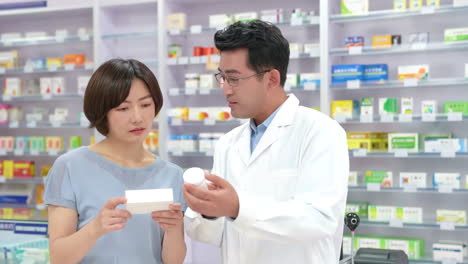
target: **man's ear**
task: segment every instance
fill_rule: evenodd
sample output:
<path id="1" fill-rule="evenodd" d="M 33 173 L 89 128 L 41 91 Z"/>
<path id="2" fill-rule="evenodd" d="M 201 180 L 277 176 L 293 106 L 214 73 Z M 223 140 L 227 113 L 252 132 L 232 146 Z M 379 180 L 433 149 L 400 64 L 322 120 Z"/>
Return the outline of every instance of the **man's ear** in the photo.
<path id="1" fill-rule="evenodd" d="M 280 72 L 276 69 L 272 69 L 269 73 L 269 88 L 275 88 L 280 86 L 281 76 L 280 77 Z"/>

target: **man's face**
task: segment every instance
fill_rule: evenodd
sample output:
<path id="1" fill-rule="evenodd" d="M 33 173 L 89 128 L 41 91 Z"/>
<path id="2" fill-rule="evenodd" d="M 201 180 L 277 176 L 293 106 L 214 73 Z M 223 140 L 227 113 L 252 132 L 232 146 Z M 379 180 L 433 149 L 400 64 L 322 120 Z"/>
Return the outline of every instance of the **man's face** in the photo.
<path id="1" fill-rule="evenodd" d="M 219 67 L 220 75 L 224 78 L 224 82 L 221 86 L 231 111 L 232 116 L 238 118 L 255 118 L 261 111 L 264 104 L 265 104 L 267 92 L 267 82 L 263 75 L 256 72 L 248 67 L 248 49 L 243 48 L 220 52 L 221 54 Z"/>

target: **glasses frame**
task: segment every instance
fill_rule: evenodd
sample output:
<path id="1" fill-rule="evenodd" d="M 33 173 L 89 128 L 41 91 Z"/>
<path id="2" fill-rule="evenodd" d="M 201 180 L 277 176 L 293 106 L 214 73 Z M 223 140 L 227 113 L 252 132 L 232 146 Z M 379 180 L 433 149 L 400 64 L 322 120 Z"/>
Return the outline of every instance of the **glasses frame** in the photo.
<path id="1" fill-rule="evenodd" d="M 222 73 L 220 72 L 214 74 L 216 80 L 219 86 L 222 87 L 226 83 L 231 87 L 235 87 L 239 86 L 239 81 L 244 80 L 246 80 L 252 77 L 262 74 L 264 74 L 271 71 L 271 69 L 263 71 L 262 71 L 246 77 L 240 78 L 233 78 L 229 77 L 227 78 L 223 77 Z M 233 86 L 232 81 L 234 81 L 235 82 Z"/>

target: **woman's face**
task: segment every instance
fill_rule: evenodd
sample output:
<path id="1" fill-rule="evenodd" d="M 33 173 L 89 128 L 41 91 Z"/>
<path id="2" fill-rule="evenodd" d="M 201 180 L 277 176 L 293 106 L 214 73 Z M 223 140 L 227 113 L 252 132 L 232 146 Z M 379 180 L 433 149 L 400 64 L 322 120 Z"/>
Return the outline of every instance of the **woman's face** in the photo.
<path id="1" fill-rule="evenodd" d="M 128 97 L 118 106 L 110 110 L 107 115 L 109 131 L 107 137 L 124 142 L 131 143 L 143 143 L 143 142 L 151 129 L 155 115 L 155 110 L 153 98 L 151 96 L 148 88 L 142 80 L 135 78 L 132 82 L 130 91 Z"/>

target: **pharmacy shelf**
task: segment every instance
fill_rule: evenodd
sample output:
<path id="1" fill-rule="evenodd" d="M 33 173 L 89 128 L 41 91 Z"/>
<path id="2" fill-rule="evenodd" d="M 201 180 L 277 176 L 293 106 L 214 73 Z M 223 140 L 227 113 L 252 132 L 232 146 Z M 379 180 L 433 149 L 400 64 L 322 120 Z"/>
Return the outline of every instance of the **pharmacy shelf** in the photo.
<path id="1" fill-rule="evenodd" d="M 36 205 L 34 204 L 14 204 L 4 203 L 0 203 L 0 208 L 12 208 L 17 209 L 21 208 L 30 209 L 36 209 Z"/>
<path id="2" fill-rule="evenodd" d="M 366 47 L 362 47 L 362 50 L 354 48 L 350 49 L 346 48 L 335 48 L 330 50 L 330 56 L 358 56 L 375 55 L 398 54 L 417 53 L 421 52 L 444 51 L 455 51 L 464 50 L 468 49 L 468 41 L 463 41 L 461 42 L 452 42 L 430 43 L 426 45 L 399 45 L 395 47 L 384 49 L 376 49 L 368 46 Z"/>
<path id="3" fill-rule="evenodd" d="M 148 38 L 151 39 L 155 39 L 159 36 L 156 35 L 159 33 L 155 32 L 131 32 L 127 33 L 123 33 L 105 34 L 101 35 L 101 38 L 104 39 L 112 40 L 121 39 L 144 39 Z"/>
<path id="4" fill-rule="evenodd" d="M 348 190 L 351 192 L 380 192 L 403 193 L 421 193 L 438 194 L 436 193 L 442 194 L 451 193 L 464 194 L 468 194 L 468 189 L 460 189 L 438 188 L 434 187 L 422 188 L 413 188 L 407 187 L 409 188 L 397 187 L 378 187 L 376 188 L 372 185 L 366 186 L 368 185 L 359 185 L 357 186 L 348 186 Z"/>
<path id="5" fill-rule="evenodd" d="M 429 15 L 446 14 L 455 13 L 464 13 L 468 12 L 468 6 L 455 7 L 452 5 L 446 5 L 439 8 L 431 8 L 425 7 L 420 10 L 414 11 L 400 11 L 388 10 L 372 11 L 362 15 L 330 15 L 330 21 L 334 23 L 346 23 L 364 21 L 387 20 L 391 19 L 400 18 L 420 16 Z"/>
<path id="6" fill-rule="evenodd" d="M 0 129 L 4 129 L 6 128 L 10 129 L 37 128 L 88 128 L 88 126 L 83 125 L 79 122 L 60 122 L 55 123 L 45 122 L 29 122 L 25 123 L 25 122 L 20 123 L 16 122 L 10 122 L 10 123 L 5 125 L 5 124 L 0 125 Z"/>
<path id="7" fill-rule="evenodd" d="M 205 88 L 173 88 L 169 89 L 169 96 L 183 96 L 204 95 L 223 95 L 223 92 L 221 88 L 203 89 Z M 286 92 L 290 93 L 313 92 L 319 92 L 320 88 L 320 87 L 316 86 L 315 87 L 304 89 L 306 88 L 300 87 L 289 87 L 289 89 L 284 88 Z"/>
<path id="8" fill-rule="evenodd" d="M 412 264 L 468 264 L 468 259 L 464 260 L 464 262 L 459 262 L 447 261 L 441 262 L 443 261 L 437 261 L 429 259 L 420 259 L 416 260 L 409 260 L 409 263 Z"/>
<path id="9" fill-rule="evenodd" d="M 4 152 L 4 150 L 0 150 L 0 157 L 57 157 L 61 155 L 66 153 L 65 151 L 55 152 L 38 152 L 34 153 L 28 152 L 23 152 L 15 150 L 16 151 L 10 152 Z"/>
<path id="10" fill-rule="evenodd" d="M 207 157 L 211 158 L 213 157 L 213 153 L 211 152 L 171 152 L 170 150 L 169 155 L 172 157 Z"/>
<path id="11" fill-rule="evenodd" d="M 388 152 L 370 152 L 354 151 L 350 151 L 350 157 L 357 158 L 441 158 L 445 159 L 452 158 L 468 158 L 468 153 L 432 153 L 418 152 L 417 153 L 399 152 L 394 153 Z"/>
<path id="12" fill-rule="evenodd" d="M 430 87 L 445 86 L 443 87 L 452 86 L 464 86 L 468 85 L 468 79 L 458 78 L 454 78 L 452 79 L 435 79 L 425 80 L 419 81 L 415 83 L 411 83 L 408 81 L 392 80 L 386 81 L 382 83 L 367 83 L 361 82 L 358 87 L 354 86 L 351 88 L 347 88 L 350 87 L 348 83 L 341 84 L 337 85 L 338 84 L 331 85 L 331 91 L 357 90 L 372 89 L 379 89 L 402 88 L 411 88 L 426 87 Z"/>
<path id="13" fill-rule="evenodd" d="M 215 28 L 199 26 L 194 25 L 194 26 L 189 27 L 191 28 L 187 30 L 169 30 L 168 33 L 171 36 L 180 36 L 195 35 L 205 33 L 213 33 L 223 28 Z M 288 21 L 277 23 L 272 23 L 275 25 L 283 27 L 299 27 L 316 26 L 320 24 L 319 21 L 320 20 L 318 16 L 314 17 L 313 16 L 310 20 L 298 21 Z"/>
<path id="14" fill-rule="evenodd" d="M 53 67 L 37 69 L 21 67 L 21 68 L 10 69 L 6 69 L 4 68 L 0 69 L 0 74 L 4 74 L 2 75 L 9 74 L 21 74 L 42 73 L 62 73 L 66 72 L 87 71 L 92 71 L 94 70 L 93 65 L 88 65 L 84 66 L 73 66 Z"/>
<path id="15" fill-rule="evenodd" d="M 449 225 L 447 226 L 443 224 L 431 223 L 428 222 L 424 223 L 413 223 L 391 222 L 382 222 L 370 221 L 366 219 L 361 218 L 360 225 L 367 226 L 387 227 L 396 228 L 422 229 L 433 229 L 447 231 L 468 231 L 468 225 Z"/>
<path id="16" fill-rule="evenodd" d="M 187 57 L 181 56 L 183 57 L 172 58 L 168 58 L 167 61 L 168 65 L 171 66 L 194 65 L 204 65 L 208 62 L 208 58 L 207 56 L 203 56 Z M 319 56 L 318 51 L 317 52 L 296 54 L 290 57 L 290 60 L 305 59 L 312 59 L 317 58 L 318 60 Z M 219 62 L 219 57 L 218 55 L 214 55 L 212 60 Z"/>
<path id="17" fill-rule="evenodd" d="M 239 120 L 220 121 L 214 120 L 206 119 L 202 121 L 182 121 L 179 119 L 174 119 L 169 122 L 170 127 L 171 126 L 189 126 L 202 127 L 204 126 L 209 127 L 222 125 L 227 126 L 237 126 L 241 125 L 245 121 Z"/>
<path id="18" fill-rule="evenodd" d="M 0 99 L 1 102 L 8 102 L 12 101 L 12 102 L 33 101 L 56 101 L 76 99 L 77 100 L 81 100 L 83 99 L 83 95 L 77 94 L 66 94 L 62 95 L 31 95 L 17 96 L 13 96 L 3 95 Z"/>
<path id="19" fill-rule="evenodd" d="M 424 123 L 451 122 L 459 122 L 468 121 L 468 115 L 463 115 L 461 114 L 457 116 L 449 114 L 438 114 L 431 117 L 424 117 L 420 115 L 404 115 L 374 116 L 370 116 L 368 117 L 364 116 L 359 118 L 345 119 L 336 119 L 339 123 L 343 125 L 370 124 L 389 123 L 410 124 L 419 123 L 417 124 Z"/>
<path id="20" fill-rule="evenodd" d="M 84 35 L 82 36 L 49 36 L 29 38 L 24 38 L 5 40 L 0 40 L 0 47 L 11 47 L 32 46 L 44 45 L 63 44 L 69 44 L 77 42 L 88 42 L 92 40 L 92 36 L 88 35 Z"/>
<path id="21" fill-rule="evenodd" d="M 0 176 L 0 184 L 18 184 L 16 183 L 25 184 L 42 184 L 44 180 L 44 178 L 40 177 L 25 178 L 21 178 L 7 179 L 3 176 Z"/>

